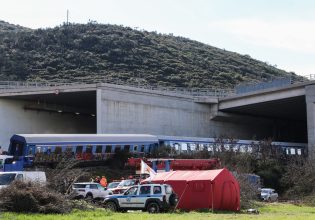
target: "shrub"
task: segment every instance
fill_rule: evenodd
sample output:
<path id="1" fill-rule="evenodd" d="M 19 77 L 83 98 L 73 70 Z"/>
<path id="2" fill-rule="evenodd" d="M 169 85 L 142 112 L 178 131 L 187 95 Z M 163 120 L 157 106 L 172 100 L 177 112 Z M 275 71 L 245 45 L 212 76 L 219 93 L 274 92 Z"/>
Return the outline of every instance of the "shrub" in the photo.
<path id="1" fill-rule="evenodd" d="M 0 207 L 1 211 L 18 212 L 46 213 L 69 213 L 72 209 L 72 204 L 65 199 L 63 195 L 57 193 L 50 190 L 46 187 L 41 185 L 28 182 L 28 183 L 17 181 L 15 181 L 7 187 L 0 190 Z"/>
<path id="2" fill-rule="evenodd" d="M 255 200 L 257 200 L 259 193 L 258 186 L 250 182 L 246 176 L 247 175 L 240 175 L 236 177 L 240 185 L 240 195 L 241 205 L 241 209 L 246 209 L 255 207 Z"/>
<path id="3" fill-rule="evenodd" d="M 310 159 L 306 160 L 303 158 L 298 159 L 291 159 L 288 164 L 285 168 L 285 172 L 281 180 L 282 185 L 286 188 L 286 197 L 293 199 L 300 199 L 304 197 L 311 196 L 312 200 L 314 200 L 315 191 L 315 187 L 314 183 L 315 179 L 315 159 Z"/>

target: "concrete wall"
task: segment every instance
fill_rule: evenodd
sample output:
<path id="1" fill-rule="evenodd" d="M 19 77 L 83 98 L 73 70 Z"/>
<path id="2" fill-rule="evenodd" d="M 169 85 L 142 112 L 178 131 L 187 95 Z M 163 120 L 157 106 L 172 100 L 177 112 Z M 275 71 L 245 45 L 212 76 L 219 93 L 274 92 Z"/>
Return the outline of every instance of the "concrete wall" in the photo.
<path id="1" fill-rule="evenodd" d="M 257 117 L 240 115 L 231 113 L 226 113 L 218 111 L 219 105 L 214 103 L 211 107 L 210 125 L 211 133 L 210 131 L 211 137 L 222 137 L 248 140 L 257 139 L 263 139 L 270 136 L 270 131 L 272 131 L 273 124 L 272 121 L 264 119 Z"/>
<path id="2" fill-rule="evenodd" d="M 149 93 L 138 89 L 136 90 L 121 89 L 117 87 L 106 87 L 98 90 L 97 95 L 98 104 L 97 108 L 98 124 L 98 133 L 141 133 L 167 135 L 190 136 L 208 136 L 210 131 L 209 124 L 209 119 L 210 107 L 204 104 L 195 104 L 191 98 L 181 96 L 172 96 L 153 93 Z"/>
<path id="3" fill-rule="evenodd" d="M 177 95 L 169 95 L 157 92 L 151 92 L 147 90 L 135 89 L 128 89 L 117 86 L 104 86 L 98 89 L 97 94 L 97 133 L 143 133 L 161 135 L 199 137 L 221 137 L 219 136 L 247 139 L 253 138 L 256 134 L 269 129 L 264 127 L 258 126 L 253 128 L 252 123 L 239 123 L 239 121 L 219 120 L 211 120 L 211 116 L 217 111 L 217 104 L 203 104 L 194 102 L 193 98 Z"/>
<path id="4" fill-rule="evenodd" d="M 90 133 L 96 133 L 96 120 L 95 118 L 58 113 L 52 113 L 39 111 L 24 110 L 24 107 L 28 102 L 18 100 L 0 99 L 0 145 L 3 149 L 7 148 L 9 144 L 9 140 L 13 134 L 22 133 Z"/>
<path id="5" fill-rule="evenodd" d="M 308 151 L 309 155 L 311 158 L 315 158 L 315 86 L 313 85 L 311 86 L 307 86 L 306 89 L 306 101 L 307 117 L 307 121 L 308 139 Z"/>

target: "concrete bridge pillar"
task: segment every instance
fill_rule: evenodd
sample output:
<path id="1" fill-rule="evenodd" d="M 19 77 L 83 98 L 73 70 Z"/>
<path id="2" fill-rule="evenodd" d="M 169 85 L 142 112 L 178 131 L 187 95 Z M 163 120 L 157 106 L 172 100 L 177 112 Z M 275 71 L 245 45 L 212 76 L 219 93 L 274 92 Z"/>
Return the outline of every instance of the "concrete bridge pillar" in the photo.
<path id="1" fill-rule="evenodd" d="M 315 158 L 315 85 L 309 85 L 311 86 L 306 86 L 305 91 L 306 102 L 307 118 L 307 124 L 308 142 L 308 154 L 310 158 Z"/>

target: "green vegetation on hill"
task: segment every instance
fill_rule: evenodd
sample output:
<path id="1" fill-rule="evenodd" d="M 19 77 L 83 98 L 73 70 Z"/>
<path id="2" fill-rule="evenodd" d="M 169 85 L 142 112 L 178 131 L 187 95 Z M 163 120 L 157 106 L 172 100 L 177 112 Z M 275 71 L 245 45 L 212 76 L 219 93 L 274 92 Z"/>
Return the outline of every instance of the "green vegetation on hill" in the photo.
<path id="1" fill-rule="evenodd" d="M 27 28 L 17 25 L 14 25 L 7 22 L 3 21 L 0 20 L 0 30 L 1 32 L 8 31 L 12 31 L 10 32 L 14 31 L 13 32 L 25 30 L 29 30 L 31 29 Z"/>
<path id="2" fill-rule="evenodd" d="M 231 88 L 240 83 L 265 80 L 276 77 L 291 76 L 296 77 L 294 73 L 289 73 L 254 59 L 249 56 L 227 51 L 185 38 L 151 32 L 135 30 L 131 28 L 121 26 L 90 23 L 86 24 L 76 24 L 64 25 L 53 28 L 32 30 L 8 24 L 0 21 L 0 80 L 20 80 L 69 82 L 80 81 L 91 82 L 104 79 L 118 79 L 131 82 L 154 85 L 208 88 L 212 87 Z"/>

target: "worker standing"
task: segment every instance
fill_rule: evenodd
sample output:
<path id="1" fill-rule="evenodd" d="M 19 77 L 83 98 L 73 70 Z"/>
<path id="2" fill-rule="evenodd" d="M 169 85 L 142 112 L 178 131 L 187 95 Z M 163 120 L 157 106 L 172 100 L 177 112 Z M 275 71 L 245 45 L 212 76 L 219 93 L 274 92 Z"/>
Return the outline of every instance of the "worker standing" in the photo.
<path id="1" fill-rule="evenodd" d="M 94 181 L 94 182 L 99 183 L 100 183 L 100 179 L 101 180 L 99 176 L 97 176 Z"/>
<path id="2" fill-rule="evenodd" d="M 106 187 L 107 185 L 107 180 L 105 176 L 102 176 L 101 180 L 100 181 L 101 186 Z"/>

